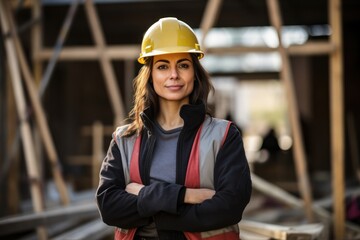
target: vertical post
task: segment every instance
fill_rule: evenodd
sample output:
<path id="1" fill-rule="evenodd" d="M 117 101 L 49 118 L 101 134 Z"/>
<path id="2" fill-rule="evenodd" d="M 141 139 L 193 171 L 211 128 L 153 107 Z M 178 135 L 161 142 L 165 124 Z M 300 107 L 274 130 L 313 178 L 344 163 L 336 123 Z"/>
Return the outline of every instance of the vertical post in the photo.
<path id="1" fill-rule="evenodd" d="M 304 201 L 305 209 L 306 216 L 310 222 L 313 221 L 312 202 L 312 191 L 307 172 L 307 166 L 304 148 L 303 145 L 303 141 L 298 112 L 299 112 L 298 107 L 296 96 L 293 84 L 293 78 L 290 64 L 290 60 L 285 48 L 282 43 L 281 34 L 281 27 L 282 25 L 281 14 L 278 1 L 276 0 L 267 0 L 268 9 L 271 23 L 276 30 L 279 43 L 278 50 L 280 54 L 282 62 L 282 66 L 280 74 L 286 90 L 287 94 L 288 104 L 289 104 L 288 108 L 290 121 L 294 140 L 293 152 L 294 154 L 297 177 L 300 193 Z"/>
<path id="2" fill-rule="evenodd" d="M 221 8 L 222 0 L 209 0 L 207 3 L 202 20 L 200 26 L 202 33 L 201 46 L 205 51 L 205 39 L 208 32 L 212 27 L 216 21 Z"/>
<path id="3" fill-rule="evenodd" d="M 341 0 L 329 0 L 329 21 L 332 31 L 330 38 L 331 43 L 335 45 L 335 50 L 331 53 L 329 61 L 330 69 L 330 102 L 331 154 L 332 177 L 334 220 L 334 239 L 345 239 L 345 224 L 344 201 L 344 128 L 343 93 L 343 67 L 342 32 L 341 9 Z"/>
<path id="4" fill-rule="evenodd" d="M 134 93 L 133 84 L 133 80 L 135 76 L 134 74 L 135 72 L 135 65 L 134 60 L 132 60 L 126 59 L 124 62 L 124 77 L 125 99 L 125 105 L 128 113 L 130 110 L 132 105 Z"/>
<path id="5" fill-rule="evenodd" d="M 104 156 L 103 154 L 104 138 L 104 128 L 102 123 L 98 121 L 97 121 L 93 124 L 92 128 L 93 146 L 92 145 L 93 150 L 92 163 L 91 168 L 92 166 L 92 177 L 93 187 L 96 189 L 98 185 L 99 181 L 99 172 L 101 163 Z"/>
<path id="6" fill-rule="evenodd" d="M 34 78 L 35 82 L 39 87 L 40 83 L 42 74 L 42 61 L 38 56 L 42 48 L 42 24 L 40 20 L 39 22 L 32 27 L 31 35 L 32 39 L 31 43 L 32 45 L 32 58 L 34 65 Z M 40 19 L 42 14 L 41 13 L 41 7 L 40 0 L 33 0 L 32 3 L 32 18 L 35 19 Z"/>
<path id="7" fill-rule="evenodd" d="M 20 209 L 20 195 L 19 190 L 20 168 L 19 158 L 20 154 L 11 145 L 15 138 L 16 139 L 20 137 L 16 136 L 20 133 L 16 130 L 17 126 L 17 119 L 16 112 L 12 111 L 7 111 L 6 118 L 7 118 L 7 122 L 6 126 L 7 130 L 7 140 L 6 149 L 8 149 L 7 154 L 8 158 L 4 160 L 9 162 L 10 166 L 8 170 L 7 177 L 8 181 L 7 182 L 7 205 L 6 210 L 7 208 L 9 214 L 18 214 Z M 13 90 L 11 86 L 10 79 L 7 75 L 6 78 L 6 92 L 7 98 L 6 102 L 7 104 L 6 109 L 16 109 L 16 106 L 14 100 Z M 19 145 L 18 141 L 17 141 L 16 149 Z"/>
<path id="8" fill-rule="evenodd" d="M 106 45 L 105 40 L 100 24 L 99 18 L 93 3 L 92 0 L 86 0 L 85 5 L 87 16 L 90 23 L 91 29 L 92 34 L 96 44 L 96 48 L 98 52 L 100 62 L 105 79 L 107 90 L 110 96 L 110 101 L 112 105 L 115 116 L 115 120 L 114 124 L 115 126 L 121 123 L 121 121 L 125 119 L 125 114 L 123 101 L 117 83 L 114 71 L 109 56 L 105 52 Z"/>
<path id="9" fill-rule="evenodd" d="M 10 38 L 5 38 L 5 46 L 7 54 L 8 64 L 10 72 L 16 104 L 18 114 L 20 122 L 20 130 L 21 136 L 23 143 L 23 147 L 27 170 L 30 183 L 30 190 L 34 211 L 38 213 L 43 212 L 44 204 L 42 196 L 40 179 L 39 178 L 39 173 L 37 167 L 35 154 L 34 150 L 35 148 L 33 144 L 31 128 L 26 116 L 26 109 L 25 96 L 23 90 L 20 74 L 18 63 L 16 57 L 15 48 L 14 44 Z M 10 30 L 9 24 L 5 16 L 5 11 L 3 1 L 5 0 L 0 0 L 0 17 L 2 28 L 3 34 L 6 35 Z M 37 231 L 38 233 L 39 239 L 47 239 L 47 234 L 45 227 L 38 227 Z"/>
<path id="10" fill-rule="evenodd" d="M 19 38 L 16 31 L 16 27 L 15 22 L 11 13 L 11 9 L 9 5 L 5 2 L 4 6 L 8 15 L 9 25 L 12 30 L 12 34 L 11 35 L 18 58 L 21 70 L 22 70 L 25 82 L 25 85 L 28 91 L 30 100 L 34 109 L 34 111 L 38 128 L 40 131 L 40 135 L 43 141 L 47 155 L 51 164 L 51 168 L 55 183 L 58 189 L 61 200 L 64 205 L 69 204 L 69 198 L 65 182 L 62 176 L 61 169 L 59 161 L 57 152 L 48 125 L 40 100 L 34 81 L 26 60 L 24 52 L 21 46 Z"/>

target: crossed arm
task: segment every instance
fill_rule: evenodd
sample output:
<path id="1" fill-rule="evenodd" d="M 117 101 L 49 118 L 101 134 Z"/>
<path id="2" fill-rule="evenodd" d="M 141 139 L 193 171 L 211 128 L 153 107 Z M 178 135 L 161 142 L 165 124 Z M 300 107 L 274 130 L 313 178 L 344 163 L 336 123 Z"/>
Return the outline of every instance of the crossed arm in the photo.
<path id="1" fill-rule="evenodd" d="M 210 189 L 202 188 L 197 189 L 193 188 L 186 188 L 185 192 L 184 203 L 193 204 L 201 203 L 206 200 L 211 198 L 215 195 L 215 191 Z M 130 183 L 126 186 L 125 191 L 129 193 L 137 196 L 142 188 L 144 187 L 144 185 L 136 183 Z"/>

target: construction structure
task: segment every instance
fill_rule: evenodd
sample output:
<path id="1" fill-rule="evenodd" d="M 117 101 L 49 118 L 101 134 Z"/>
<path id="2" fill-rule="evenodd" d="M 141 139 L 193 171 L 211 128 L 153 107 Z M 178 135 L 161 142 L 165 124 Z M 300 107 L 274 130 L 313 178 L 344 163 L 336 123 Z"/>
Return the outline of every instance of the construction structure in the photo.
<path id="1" fill-rule="evenodd" d="M 351 40 L 347 49 L 344 40 L 352 37 L 350 28 L 343 34 L 343 26 L 358 26 L 360 20 L 355 13 L 360 7 L 356 1 L 342 2 L 338 0 L 316 1 L 288 1 L 268 0 L 246 1 L 239 0 L 179 1 L 79 1 L 14 1 L 0 0 L 0 10 L 4 63 L 7 74 L 2 73 L 1 98 L 6 100 L 2 107 L 1 125 L 2 139 L 6 142 L 0 164 L 4 174 L 0 186 L 10 193 L 0 200 L 15 204 L 9 208 L 19 215 L 20 198 L 17 186 L 21 168 L 13 162 L 25 159 L 28 184 L 33 213 L 27 216 L 15 216 L 6 213 L 0 221 L 0 236 L 35 229 L 40 240 L 51 236 L 47 222 L 59 223 L 67 218 L 77 216 L 68 226 L 90 227 L 79 222 L 86 221 L 95 231 L 103 227 L 99 221 L 95 205 L 90 203 L 79 208 L 70 197 L 68 185 L 75 182 L 82 188 L 94 189 L 97 185 L 99 166 L 114 128 L 125 121 L 132 102 L 132 80 L 139 67 L 136 63 L 143 33 L 151 23 L 164 16 L 175 16 L 199 28 L 202 43 L 207 55 L 230 56 L 252 53 L 264 53 L 275 52 L 282 59 L 278 72 L 243 73 L 231 72 L 211 72 L 212 76 L 231 75 L 241 80 L 255 78 L 264 79 L 277 78 L 284 87 L 288 109 L 288 120 L 293 141 L 292 150 L 297 187 L 297 197 L 254 174 L 253 179 L 254 188 L 268 196 L 295 208 L 304 208 L 304 218 L 308 223 L 321 222 L 335 239 L 343 239 L 350 234 L 359 234 L 359 226 L 346 220 L 346 181 L 347 165 L 356 171 L 353 177 L 359 182 L 358 156 L 359 110 L 355 107 L 360 101 L 354 97 L 354 91 L 359 84 L 354 81 L 359 74 L 354 68 L 349 75 L 345 75 L 346 64 L 354 64 L 344 60 L 344 55 L 358 54 L 350 58 L 355 61 L 359 54 L 352 51 L 357 41 Z M 278 46 L 272 47 L 257 47 L 240 46 L 212 47 L 206 45 L 206 40 L 213 28 L 237 28 L 249 26 L 271 26 L 275 31 Z M 330 34 L 298 45 L 287 46 L 284 42 L 282 28 L 287 25 L 328 26 Z M 309 169 L 331 171 L 331 211 L 315 203 L 313 186 Z M 304 108 L 310 108 L 312 129 L 321 124 L 319 131 L 310 134 L 312 139 L 308 144 L 318 143 L 319 147 L 313 147 L 312 156 L 307 152 L 302 123 Z M 48 207 L 44 195 L 44 185 L 49 179 L 53 180 L 59 200 L 58 210 Z M 300 62 L 309 72 L 304 81 L 294 74 L 294 63 Z M 73 236 L 81 231 L 58 230 L 64 235 L 53 235 L 59 239 Z M 242 228 L 245 232 L 262 227 L 246 221 Z M 304 102 L 302 97 L 309 97 L 309 93 L 301 93 L 296 87 L 313 92 L 312 99 Z M 81 182 L 77 179 L 79 174 L 91 176 Z M 317 92 L 322 88 L 329 89 L 328 94 Z M 327 111 L 317 101 L 326 101 Z M 347 141 L 351 155 L 345 155 Z M 273 227 L 278 231 L 289 232 L 288 229 Z M 316 163 L 309 167 L 310 159 Z M 90 169 L 89 173 L 84 171 L 84 166 Z M 101 239 L 111 231 L 107 229 Z M 345 99 L 344 92 L 349 93 L 349 97 Z"/>

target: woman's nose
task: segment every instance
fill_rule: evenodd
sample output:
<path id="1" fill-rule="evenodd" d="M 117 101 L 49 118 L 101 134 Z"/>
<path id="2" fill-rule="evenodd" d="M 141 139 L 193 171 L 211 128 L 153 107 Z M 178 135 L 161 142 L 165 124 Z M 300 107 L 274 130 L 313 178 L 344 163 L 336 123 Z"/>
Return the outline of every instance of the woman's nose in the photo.
<path id="1" fill-rule="evenodd" d="M 178 79 L 178 69 L 175 67 L 173 67 L 169 70 L 171 71 L 170 74 L 170 79 Z"/>

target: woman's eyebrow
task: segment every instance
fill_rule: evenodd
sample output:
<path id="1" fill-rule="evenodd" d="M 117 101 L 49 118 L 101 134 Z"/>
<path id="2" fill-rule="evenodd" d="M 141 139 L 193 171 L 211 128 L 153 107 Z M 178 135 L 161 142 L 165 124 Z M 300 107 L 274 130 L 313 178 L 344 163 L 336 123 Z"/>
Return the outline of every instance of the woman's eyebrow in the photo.
<path id="1" fill-rule="evenodd" d="M 156 61 L 155 64 L 159 62 L 171 63 L 170 62 L 169 60 L 162 59 L 160 59 Z M 186 58 L 182 58 L 184 59 L 180 59 L 176 62 L 179 63 L 180 63 L 184 61 L 190 61 L 190 62 L 192 61 Z"/>
<path id="2" fill-rule="evenodd" d="M 159 62 L 171 63 L 169 62 L 171 61 L 161 59 L 159 61 L 158 59 L 155 63 L 155 64 Z"/>
<path id="3" fill-rule="evenodd" d="M 181 59 L 176 62 L 179 63 L 185 61 L 190 61 L 191 62 L 189 59 L 185 58 Z"/>

